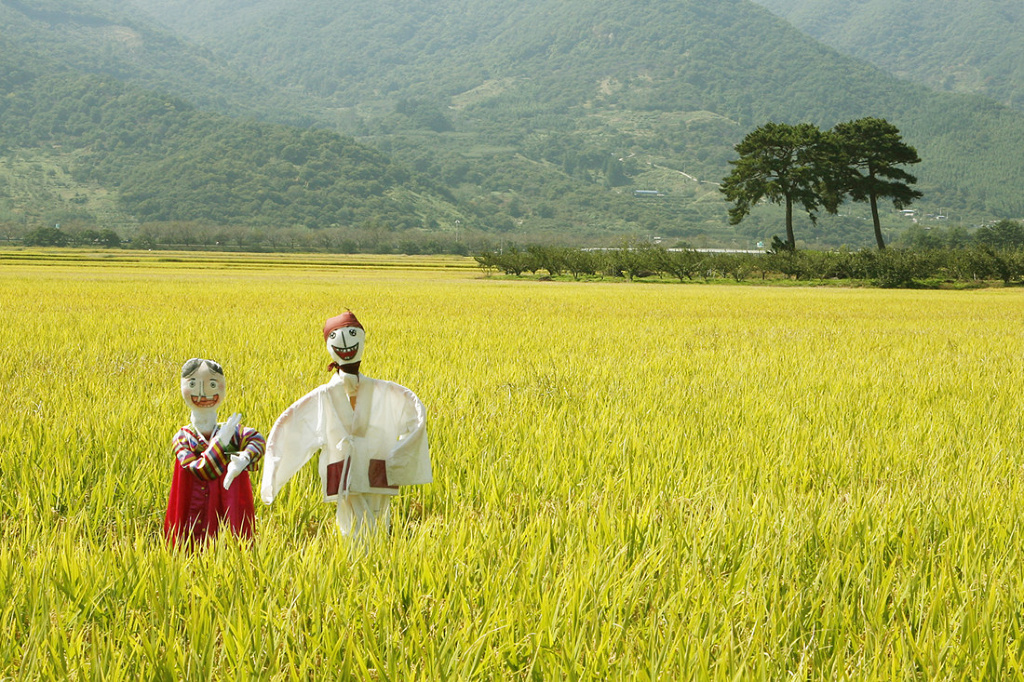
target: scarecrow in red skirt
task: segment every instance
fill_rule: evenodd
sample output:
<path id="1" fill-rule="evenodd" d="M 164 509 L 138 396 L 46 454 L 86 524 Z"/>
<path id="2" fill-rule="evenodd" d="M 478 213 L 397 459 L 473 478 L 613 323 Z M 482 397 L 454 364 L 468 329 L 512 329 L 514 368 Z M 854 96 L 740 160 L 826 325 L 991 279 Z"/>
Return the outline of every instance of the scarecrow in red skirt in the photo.
<path id="1" fill-rule="evenodd" d="M 234 534 L 248 538 L 252 537 L 255 514 L 249 472 L 255 469 L 264 452 L 266 439 L 255 429 L 240 425 L 241 414 L 234 414 L 223 424 L 217 424 L 217 409 L 226 395 L 226 383 L 222 366 L 210 360 L 194 358 L 187 361 L 183 367 L 181 377 L 181 394 L 191 410 L 191 422 L 176 433 L 172 441 L 173 449 L 176 459 L 164 525 L 165 538 L 172 544 L 202 544 L 208 539 L 216 536 L 222 524 L 228 525 Z"/>

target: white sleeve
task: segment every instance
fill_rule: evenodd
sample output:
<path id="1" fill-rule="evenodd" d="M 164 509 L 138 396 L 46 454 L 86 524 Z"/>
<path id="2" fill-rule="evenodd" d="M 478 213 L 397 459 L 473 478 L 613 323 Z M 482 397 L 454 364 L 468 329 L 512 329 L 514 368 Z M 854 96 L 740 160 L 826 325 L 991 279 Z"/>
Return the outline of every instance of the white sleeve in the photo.
<path id="1" fill-rule="evenodd" d="M 432 482 L 432 475 L 429 454 L 426 424 L 426 410 L 424 405 L 413 392 L 406 388 L 396 385 L 400 392 L 399 398 L 402 402 L 401 422 L 398 429 L 399 441 L 390 452 L 386 461 L 388 480 L 399 485 L 423 484 Z"/>
<path id="2" fill-rule="evenodd" d="M 323 447 L 323 432 L 320 422 L 320 405 L 322 391 L 315 390 L 293 404 L 277 419 L 268 436 L 264 458 L 261 492 L 261 499 L 266 504 L 270 505 L 283 486 L 310 458 L 315 452 Z"/>

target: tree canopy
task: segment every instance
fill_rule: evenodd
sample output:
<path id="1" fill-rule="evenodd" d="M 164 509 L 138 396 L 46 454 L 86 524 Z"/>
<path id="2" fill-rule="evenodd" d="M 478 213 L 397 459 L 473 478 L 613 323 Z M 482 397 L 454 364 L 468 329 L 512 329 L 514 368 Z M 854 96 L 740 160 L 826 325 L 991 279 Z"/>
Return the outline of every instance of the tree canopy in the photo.
<path id="1" fill-rule="evenodd" d="M 877 205 L 879 198 L 890 198 L 897 209 L 902 209 L 923 195 L 910 187 L 917 179 L 898 166 L 921 162 L 915 149 L 903 142 L 899 129 L 884 119 L 869 117 L 838 124 L 830 131 L 822 131 L 810 123 L 795 125 L 768 123 L 749 133 L 735 148 L 740 157 L 732 161 L 734 169 L 722 182 L 721 191 L 733 205 L 729 211 L 730 223 L 736 225 L 749 214 L 754 205 L 763 200 L 786 206 L 787 249 L 795 249 L 795 236 L 793 232 L 792 208 L 795 203 L 801 205 L 814 223 L 820 208 L 834 215 L 845 199 L 869 202 L 876 243 L 879 249 L 885 248 Z"/>
<path id="2" fill-rule="evenodd" d="M 885 248 L 877 205 L 878 198 L 890 198 L 896 209 L 903 209 L 923 194 L 909 186 L 917 181 L 915 177 L 897 166 L 921 163 L 915 148 L 904 143 L 898 127 L 883 119 L 869 117 L 838 124 L 833 128 L 831 137 L 835 145 L 834 166 L 829 179 L 840 200 L 847 195 L 853 201 L 869 201 L 876 242 L 879 249 Z"/>
<path id="3" fill-rule="evenodd" d="M 792 250 L 796 245 L 793 227 L 793 204 L 800 204 L 814 223 L 817 216 L 816 211 L 824 205 L 825 194 L 821 191 L 823 165 L 821 161 L 822 147 L 822 132 L 815 126 L 808 123 L 792 125 L 769 122 L 748 133 L 735 148 L 740 157 L 730 162 L 735 168 L 722 180 L 721 191 L 733 205 L 729 212 L 730 224 L 737 224 L 747 216 L 755 205 L 762 200 L 786 206 L 786 221 L 787 247 Z"/>

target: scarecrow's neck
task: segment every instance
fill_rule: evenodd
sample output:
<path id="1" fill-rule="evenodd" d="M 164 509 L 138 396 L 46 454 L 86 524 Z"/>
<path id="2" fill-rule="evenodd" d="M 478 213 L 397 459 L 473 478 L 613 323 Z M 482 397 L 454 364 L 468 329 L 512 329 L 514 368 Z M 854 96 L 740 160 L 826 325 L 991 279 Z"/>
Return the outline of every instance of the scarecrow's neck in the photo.
<path id="1" fill-rule="evenodd" d="M 192 410 L 191 424 L 205 437 L 209 439 L 213 434 L 217 425 L 217 416 L 215 410 L 201 410 L 203 411 Z"/>

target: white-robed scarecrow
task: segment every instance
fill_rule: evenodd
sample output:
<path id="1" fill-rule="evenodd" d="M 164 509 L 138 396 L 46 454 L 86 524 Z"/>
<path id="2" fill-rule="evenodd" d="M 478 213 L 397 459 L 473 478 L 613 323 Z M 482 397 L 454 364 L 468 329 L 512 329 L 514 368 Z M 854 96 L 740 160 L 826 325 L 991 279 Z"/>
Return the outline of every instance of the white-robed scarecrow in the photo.
<path id="1" fill-rule="evenodd" d="M 333 361 L 329 366 L 333 373 L 329 382 L 314 389 L 289 407 L 276 421 L 267 439 L 261 494 L 264 503 L 270 505 L 286 482 L 319 450 L 319 469 L 325 501 L 337 503 L 336 519 L 342 534 L 353 537 L 390 526 L 390 502 L 401 486 L 431 483 L 432 477 L 427 438 L 425 406 L 412 391 L 396 383 L 369 378 L 359 372 L 365 341 L 365 331 L 353 313 L 347 312 L 327 320 L 323 330 L 326 349 Z"/>

